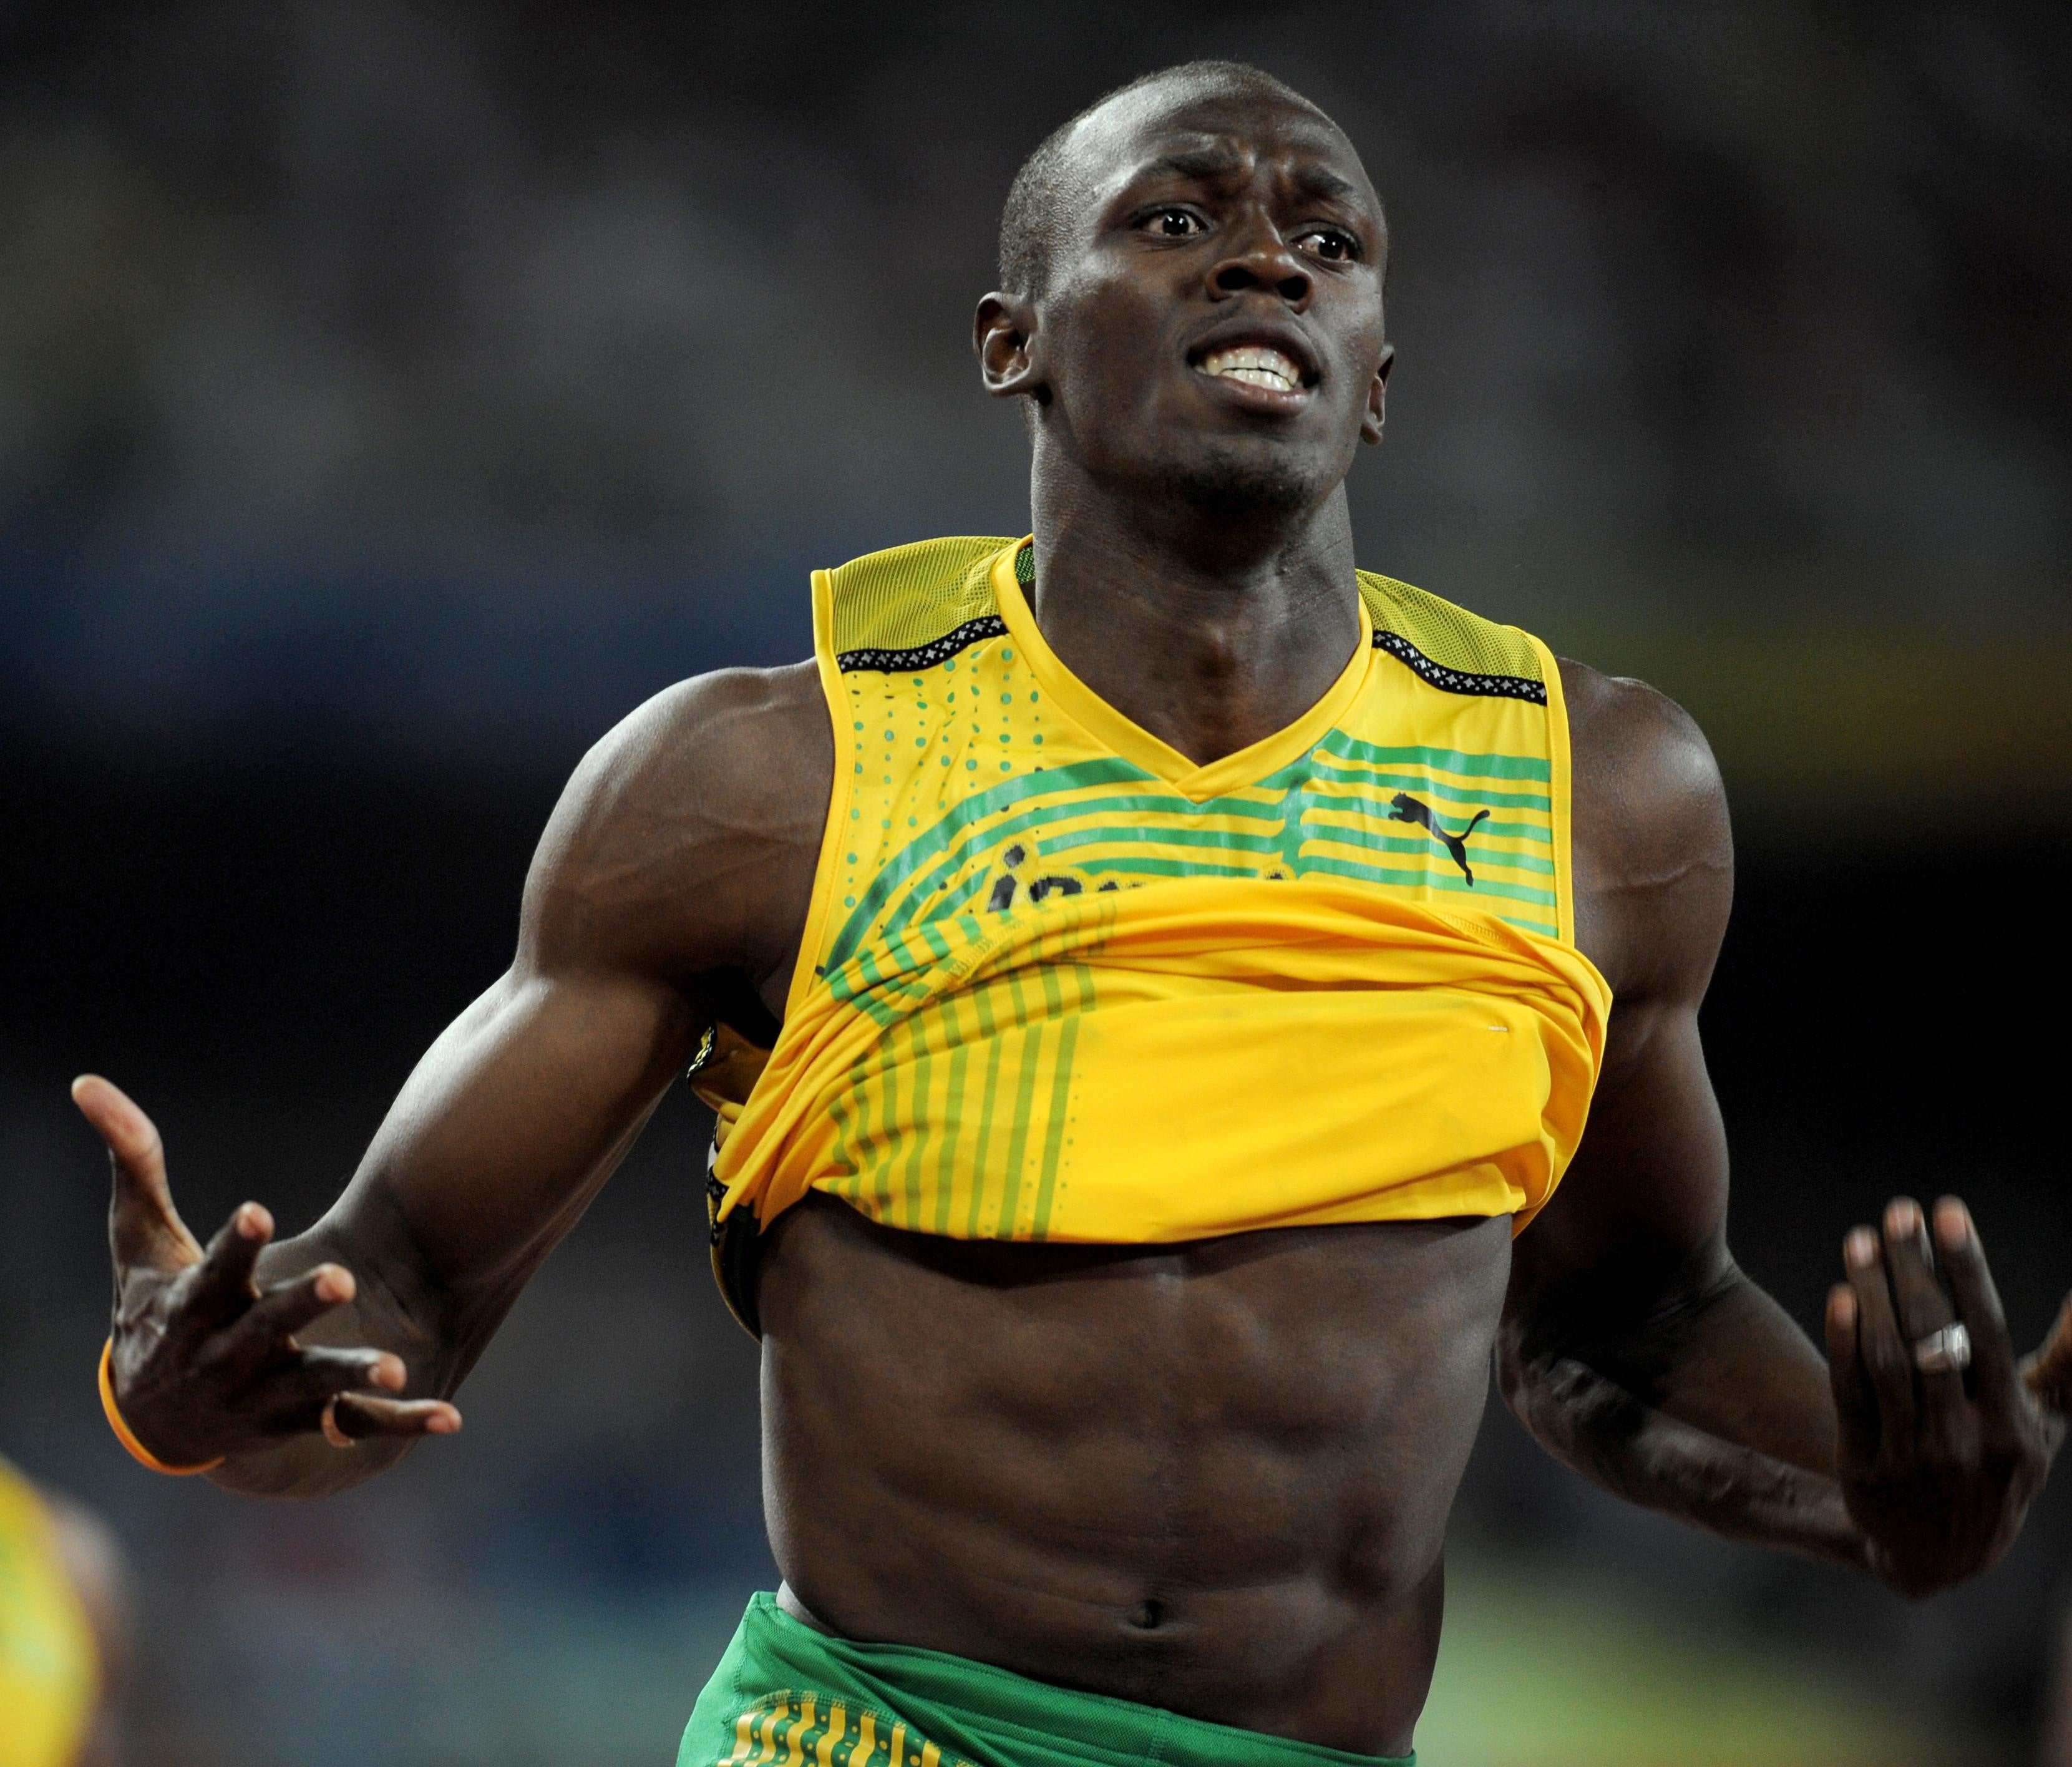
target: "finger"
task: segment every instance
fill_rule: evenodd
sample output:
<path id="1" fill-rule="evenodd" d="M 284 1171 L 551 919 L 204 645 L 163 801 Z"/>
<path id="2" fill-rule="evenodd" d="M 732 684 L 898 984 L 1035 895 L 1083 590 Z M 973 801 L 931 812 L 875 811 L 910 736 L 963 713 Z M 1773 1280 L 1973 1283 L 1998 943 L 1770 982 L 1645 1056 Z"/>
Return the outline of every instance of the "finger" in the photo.
<path id="1" fill-rule="evenodd" d="M 225 1352 L 233 1359 L 256 1369 L 295 1347 L 288 1342 L 293 1333 L 332 1309 L 352 1300 L 357 1288 L 352 1273 L 339 1265 L 328 1263 L 262 1291 L 234 1328 L 235 1342 Z"/>
<path id="2" fill-rule="evenodd" d="M 1853 1288 L 1845 1282 L 1831 1288 L 1825 1313 L 1826 1347 L 1845 1465 L 1867 1469 L 1877 1461 L 1879 1440 L 1879 1423 L 1875 1399 L 1860 1358 L 1858 1328 L 1860 1314 Z"/>
<path id="3" fill-rule="evenodd" d="M 1937 1202 L 1934 1228 L 1942 1268 L 1959 1317 L 1969 1333 L 1972 1350 L 1973 1385 L 1981 1407 L 1990 1420 L 2012 1419 L 2018 1392 L 2015 1356 L 2001 1302 L 1973 1221 L 1966 1206 L 1958 1198 L 1946 1196 Z"/>
<path id="4" fill-rule="evenodd" d="M 294 1362 L 267 1378 L 264 1387 L 276 1416 L 292 1415 L 302 1420 L 299 1428 L 316 1428 L 318 1414 L 327 1403 L 347 1391 L 372 1390 L 399 1394 L 407 1384 L 407 1370 L 401 1359 L 391 1353 L 368 1348 L 340 1349 L 325 1346 L 303 1348 L 295 1352 Z"/>
<path id="5" fill-rule="evenodd" d="M 173 1270 L 199 1260 L 203 1250 L 175 1209 L 166 1173 L 162 1140 L 152 1120 L 120 1089 L 97 1075 L 76 1077 L 70 1090 L 75 1103 L 109 1148 L 113 1179 L 110 1217 L 111 1245 L 117 1264 Z"/>
<path id="6" fill-rule="evenodd" d="M 192 1334 L 214 1331 L 242 1317 L 259 1295 L 253 1275 L 258 1255 L 272 1235 L 274 1223 L 269 1212 L 259 1204 L 248 1202 L 237 1208 L 212 1240 L 199 1265 L 191 1272 L 179 1312 L 180 1322 Z"/>
<path id="7" fill-rule="evenodd" d="M 1936 1274 L 1922 1212 L 1913 1198 L 1895 1198 L 1884 1217 L 1885 1263 L 1893 1297 L 1896 1318 L 1902 1336 L 1910 1344 L 1951 1322 L 1954 1313 Z"/>
<path id="8" fill-rule="evenodd" d="M 1923 1444 L 1934 1453 L 1952 1448 L 1968 1420 L 1964 1375 L 1962 1369 L 1921 1370 L 1914 1352 L 1921 1340 L 1952 1322 L 1955 1313 L 1934 1270 L 1925 1218 L 1918 1204 L 1911 1198 L 1894 1198 L 1885 1214 L 1885 1265 L 1893 1294 L 1896 1321 L 1916 1382 L 1918 1425 Z"/>
<path id="9" fill-rule="evenodd" d="M 403 1361 L 390 1353 L 367 1348 L 346 1349 L 318 1347 L 294 1350 L 290 1362 L 268 1372 L 253 1387 L 246 1405 L 264 1432 L 275 1436 L 323 1432 L 331 1440 L 329 1426 L 335 1423 L 335 1408 L 348 1394 L 371 1399 L 401 1391 L 408 1380 Z"/>
<path id="10" fill-rule="evenodd" d="M 1881 1425 L 1881 1457 L 1890 1466 L 1910 1465 L 1914 1457 L 1916 1411 L 1913 1366 L 1909 1348 L 1901 1338 L 1877 1235 L 1867 1227 L 1852 1228 L 1844 1243 L 1844 1264 L 1857 1306 L 1859 1359 L 1876 1396 Z"/>
<path id="11" fill-rule="evenodd" d="M 2021 1370 L 2022 1380 L 2038 1403 L 2062 1415 L 2072 1414 L 2072 1295 L 2068 1295 L 2051 1332 L 2041 1348 L 2025 1361 Z"/>
<path id="12" fill-rule="evenodd" d="M 458 1408 L 442 1400 L 396 1400 L 352 1392 L 339 1396 L 330 1406 L 331 1429 L 326 1432 L 327 1440 L 334 1431 L 347 1442 L 376 1436 L 410 1436 L 458 1433 L 462 1423 Z"/>

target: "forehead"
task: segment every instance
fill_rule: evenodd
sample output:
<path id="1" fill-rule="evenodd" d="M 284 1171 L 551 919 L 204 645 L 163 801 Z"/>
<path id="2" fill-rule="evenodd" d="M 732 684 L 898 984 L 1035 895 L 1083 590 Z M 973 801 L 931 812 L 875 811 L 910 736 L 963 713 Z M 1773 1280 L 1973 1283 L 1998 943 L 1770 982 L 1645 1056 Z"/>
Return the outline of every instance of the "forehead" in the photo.
<path id="1" fill-rule="evenodd" d="M 1379 205 L 1358 154 L 1342 130 L 1315 109 L 1265 88 L 1175 84 L 1154 85 L 1126 94 L 1085 118 L 1073 134 L 1068 156 L 1078 195 L 1096 204 L 1138 177 L 1175 160 L 1205 168 L 1227 160 L 1233 174 L 1244 174 L 1261 163 L 1293 172 L 1327 175 L 1324 182 L 1350 186 L 1350 197 L 1379 215 Z"/>

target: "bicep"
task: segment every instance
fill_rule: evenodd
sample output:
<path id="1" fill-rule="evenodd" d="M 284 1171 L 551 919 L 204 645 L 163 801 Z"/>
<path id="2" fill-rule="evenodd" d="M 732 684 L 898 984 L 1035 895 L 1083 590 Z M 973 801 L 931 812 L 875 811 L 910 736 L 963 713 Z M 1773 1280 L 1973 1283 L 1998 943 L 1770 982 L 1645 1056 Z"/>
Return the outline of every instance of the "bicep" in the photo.
<path id="1" fill-rule="evenodd" d="M 713 890 L 709 881 L 740 857 L 746 838 L 730 799 L 739 760 L 717 730 L 738 725 L 742 684 L 710 676 L 652 701 L 585 758 L 550 820 L 527 881 L 514 964 L 439 1037 L 408 1079 L 343 1196 L 311 1236 L 311 1250 L 338 1259 L 378 1291 L 364 1298 L 442 1366 L 449 1392 L 525 1283 L 608 1177 L 687 1058 L 707 1018 L 702 996 L 709 977 L 738 966 L 751 906 L 743 893 Z"/>
<path id="2" fill-rule="evenodd" d="M 1513 1305 L 1573 1307 L 1590 1293 L 1607 1299 L 1708 1284 L 1727 1268 L 1725 1227 L 1728 1194 L 1728 1156 L 1720 1112 L 1707 1072 L 1695 1003 L 1642 1000 L 1616 1006 L 1609 1033 L 1606 1063 L 1582 1142 L 1554 1198 L 1518 1241 L 1514 1262 Z"/>
<path id="3" fill-rule="evenodd" d="M 1517 1242 L 1513 1310 L 1634 1312 L 1716 1279 L 1729 1268 L 1724 1243 L 1728 1158 L 1719 1108 L 1706 1069 L 1698 1017 L 1725 933 L 1733 896 L 1733 844 L 1720 774 L 1701 734 L 1682 710 L 1643 684 L 1564 670 L 1571 692 L 1579 929 L 1615 991 L 1605 1058 L 1582 1142 L 1554 1198 Z"/>
<path id="4" fill-rule="evenodd" d="M 1700 1038 L 1699 1011 L 1725 932 L 1732 894 L 1732 846 L 1718 772 L 1696 727 L 1671 703 L 1640 685 L 1591 677 L 1578 683 L 1590 717 L 1576 729 L 1577 849 L 1588 854 L 1593 928 L 1616 995 L 1604 1067 L 1582 1144 L 1556 1196 L 1518 1243 L 1499 1343 L 1507 1395 L 1544 1441 L 1639 1486 L 1659 1486 L 1661 1467 L 1684 1460 L 1656 1428 L 1640 1449 L 1632 1435 L 1635 1404 L 1758 1454 L 1824 1476 L 1834 1465 L 1832 1411 L 1822 1359 L 1779 1308 L 1737 1271 L 1725 1243 L 1729 1166 L 1724 1130 Z M 1689 1461 L 1702 1487 L 1717 1478 L 1718 1465 L 1704 1453 Z"/>

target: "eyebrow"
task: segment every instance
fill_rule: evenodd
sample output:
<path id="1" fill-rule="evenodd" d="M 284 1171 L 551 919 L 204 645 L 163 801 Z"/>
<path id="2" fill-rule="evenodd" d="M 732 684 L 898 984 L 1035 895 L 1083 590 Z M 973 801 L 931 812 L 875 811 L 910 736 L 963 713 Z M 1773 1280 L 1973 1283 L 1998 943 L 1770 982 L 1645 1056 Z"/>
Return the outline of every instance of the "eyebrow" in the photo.
<path id="1" fill-rule="evenodd" d="M 1300 167 L 1292 174 L 1293 182 L 1305 194 L 1322 198 L 1357 202 L 1363 194 L 1357 184 L 1321 165 L 1311 164 Z"/>
<path id="2" fill-rule="evenodd" d="M 1194 150 L 1185 150 L 1160 157 L 1144 168 L 1145 174 L 1169 173 L 1188 179 L 1211 182 L 1236 172 L 1242 164 L 1240 155 L 1220 146 Z M 1302 194 L 1316 198 L 1359 203 L 1363 195 L 1359 185 L 1318 162 L 1305 162 L 1291 172 L 1291 181 Z"/>
<path id="3" fill-rule="evenodd" d="M 1149 172 L 1170 172 L 1183 177 L 1207 180 L 1229 175 L 1240 167 L 1240 156 L 1227 149 L 1211 147 L 1178 152 L 1161 157 L 1144 169 Z"/>

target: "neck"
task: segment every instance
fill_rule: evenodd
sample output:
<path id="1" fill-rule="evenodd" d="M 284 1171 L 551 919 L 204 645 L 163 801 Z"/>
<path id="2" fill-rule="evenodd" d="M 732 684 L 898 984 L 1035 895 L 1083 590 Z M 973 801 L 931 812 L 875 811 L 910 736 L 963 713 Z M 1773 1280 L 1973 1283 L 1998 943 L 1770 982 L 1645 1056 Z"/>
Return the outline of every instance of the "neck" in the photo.
<path id="1" fill-rule="evenodd" d="M 1040 457 L 1031 478 L 1036 574 L 1033 611 L 1046 642 L 1070 670 L 1117 711 L 1202 766 L 1284 729 L 1321 699 L 1344 668 L 1359 639 L 1359 620 L 1350 520 L 1342 485 L 1313 507 L 1252 512 L 1155 508 L 1072 474 L 1047 473 Z"/>

